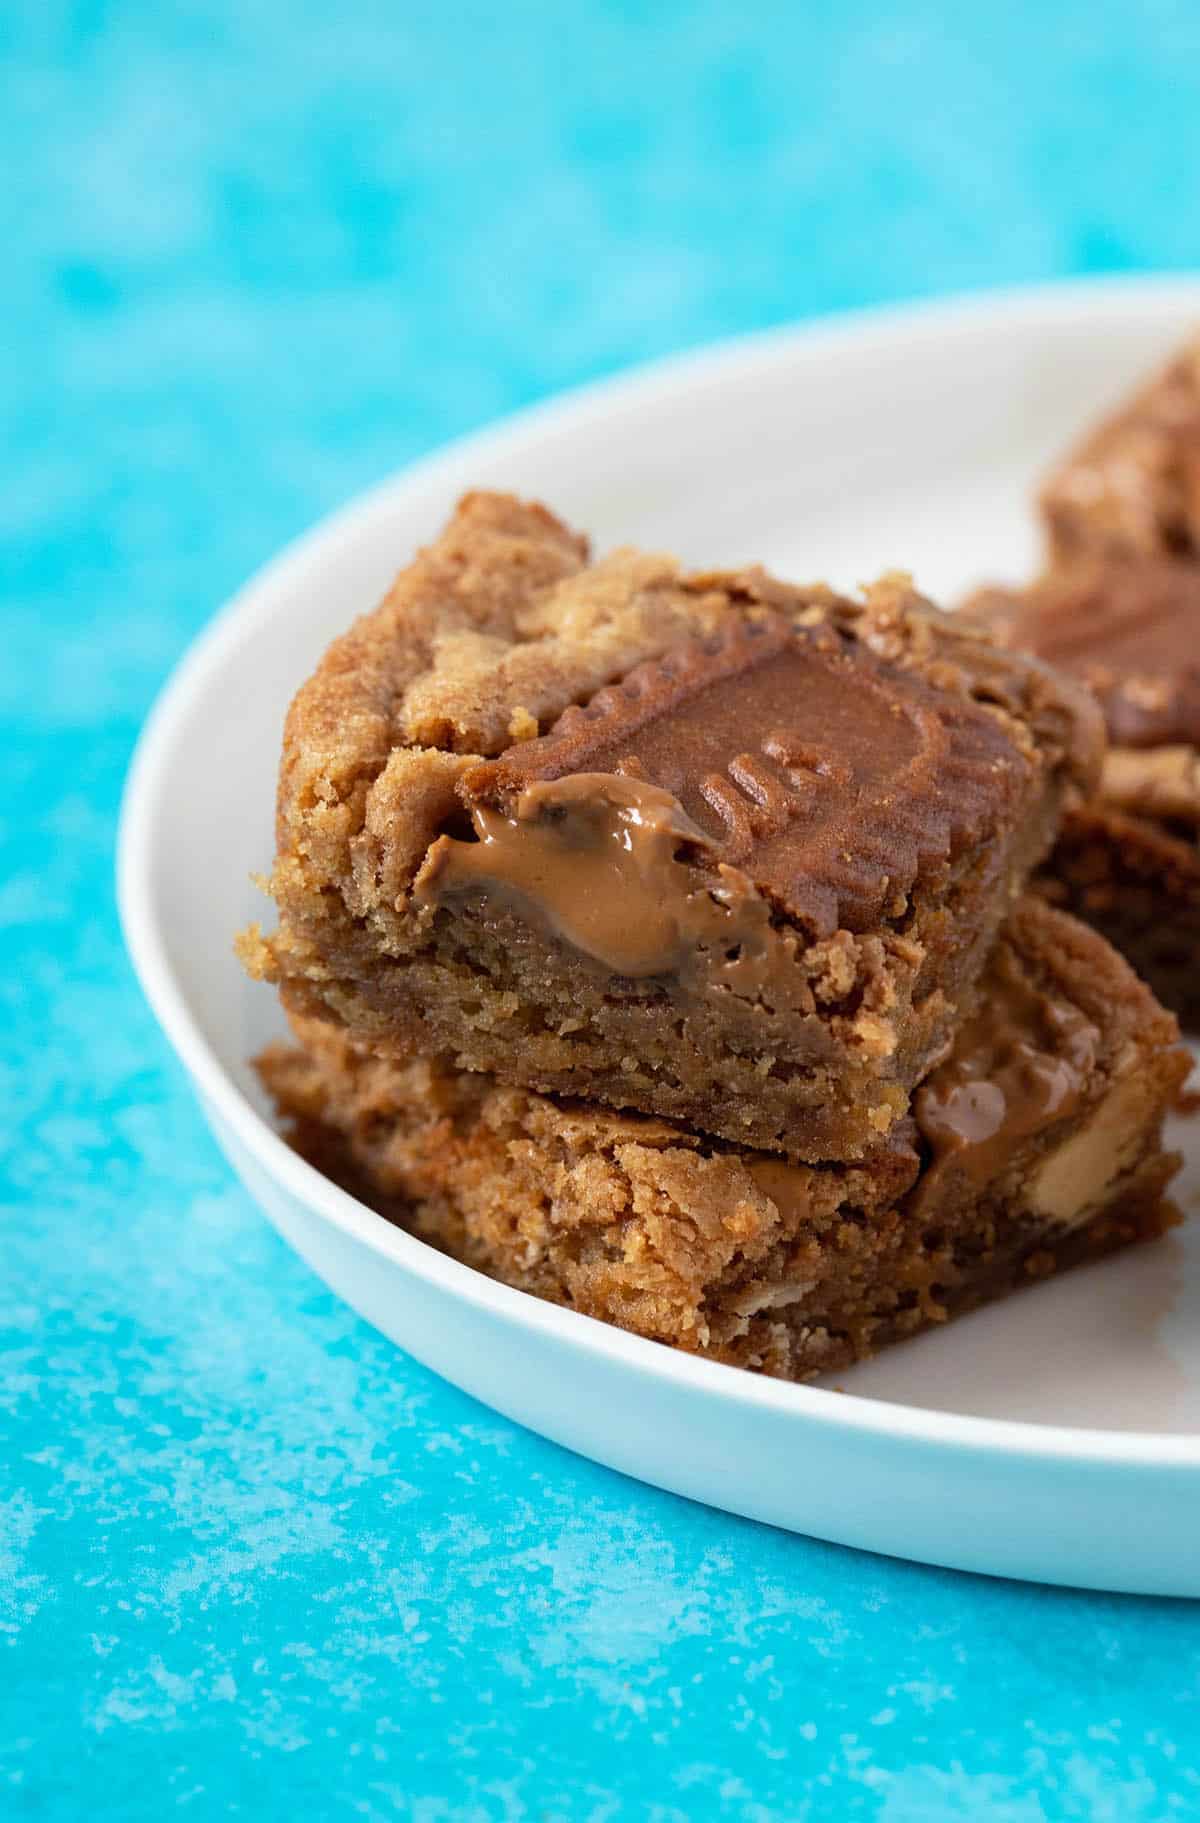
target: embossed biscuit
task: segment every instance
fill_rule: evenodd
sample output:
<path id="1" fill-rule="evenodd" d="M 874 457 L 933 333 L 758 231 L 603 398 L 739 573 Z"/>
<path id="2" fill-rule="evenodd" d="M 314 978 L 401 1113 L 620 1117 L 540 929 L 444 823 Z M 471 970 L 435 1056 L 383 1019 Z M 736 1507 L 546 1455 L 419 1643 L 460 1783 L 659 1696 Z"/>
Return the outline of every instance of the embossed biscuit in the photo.
<path id="1" fill-rule="evenodd" d="M 778 910 L 822 938 L 841 928 L 861 933 L 902 912 L 919 880 L 942 877 L 949 861 L 999 828 L 1026 787 L 1035 762 L 989 708 L 891 668 L 831 625 L 798 626 L 776 615 L 749 627 L 739 625 L 656 663 L 650 663 L 563 715 L 552 732 L 464 775 L 458 791 L 465 804 L 508 804 L 526 786 L 576 773 L 619 773 L 670 791 L 702 834 L 712 860 L 742 870 Z"/>
<path id="2" fill-rule="evenodd" d="M 966 606 L 1009 644 L 1033 651 L 1056 666 L 1075 675 L 1095 694 L 1103 709 L 1110 739 L 1116 745 L 1144 748 L 1168 744 L 1200 745 L 1200 563 L 1164 557 L 1095 559 L 1051 571 L 1024 591 L 984 590 Z"/>

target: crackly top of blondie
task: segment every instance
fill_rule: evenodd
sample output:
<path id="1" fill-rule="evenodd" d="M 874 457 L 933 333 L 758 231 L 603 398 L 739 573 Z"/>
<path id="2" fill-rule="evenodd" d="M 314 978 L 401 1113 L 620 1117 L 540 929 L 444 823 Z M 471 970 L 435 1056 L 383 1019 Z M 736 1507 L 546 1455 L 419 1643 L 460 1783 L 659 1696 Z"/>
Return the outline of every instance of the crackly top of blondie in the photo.
<path id="1" fill-rule="evenodd" d="M 902 574 L 887 575 L 858 598 L 781 582 L 759 569 L 687 573 L 673 558 L 625 549 L 591 562 L 587 544 L 544 507 L 490 492 L 464 497 L 441 535 L 400 574 L 384 601 L 332 645 L 288 713 L 278 797 L 278 865 L 335 885 L 356 914 L 404 898 L 437 835 L 482 802 L 511 801 L 526 786 L 567 774 L 649 781 L 674 795 L 716 865 L 736 864 L 784 909 L 815 909 L 822 926 L 847 912 L 860 929 L 879 906 L 909 892 L 927 862 L 987 837 L 1013 813 L 1030 770 L 1061 770 L 1086 790 L 1094 780 L 1103 744 L 1097 714 L 1085 693 L 1029 657 L 998 649 L 984 634 L 937 612 Z"/>

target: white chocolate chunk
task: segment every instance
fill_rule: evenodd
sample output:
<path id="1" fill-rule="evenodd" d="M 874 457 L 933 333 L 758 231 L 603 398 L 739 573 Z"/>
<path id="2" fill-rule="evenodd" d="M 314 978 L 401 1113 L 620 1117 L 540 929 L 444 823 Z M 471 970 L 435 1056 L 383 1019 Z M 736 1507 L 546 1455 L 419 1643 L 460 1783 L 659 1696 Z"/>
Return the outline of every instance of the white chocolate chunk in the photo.
<path id="1" fill-rule="evenodd" d="M 1120 1077 L 1088 1123 L 1064 1142 L 1044 1163 L 1030 1184 L 1030 1204 L 1034 1211 L 1067 1231 L 1081 1224 L 1108 1186 L 1133 1163 L 1144 1131 L 1145 1087 L 1135 1074 Z"/>

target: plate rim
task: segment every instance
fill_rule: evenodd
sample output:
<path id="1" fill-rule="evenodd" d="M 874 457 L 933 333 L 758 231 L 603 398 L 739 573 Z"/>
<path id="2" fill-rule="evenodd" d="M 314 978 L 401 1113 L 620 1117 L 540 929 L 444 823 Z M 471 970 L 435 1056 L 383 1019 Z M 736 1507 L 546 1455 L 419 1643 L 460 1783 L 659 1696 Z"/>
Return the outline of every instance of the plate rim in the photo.
<path id="1" fill-rule="evenodd" d="M 958 1413 L 779 1380 L 681 1352 L 490 1279 L 388 1222 L 295 1154 L 233 1080 L 198 1027 L 170 961 L 167 939 L 154 914 L 152 885 L 156 820 L 167 790 L 170 751 L 215 671 L 277 612 L 290 581 L 320 550 L 354 536 L 396 493 L 437 485 L 440 476 L 551 432 L 694 385 L 769 368 L 794 352 L 810 358 L 906 336 L 918 342 L 978 331 L 990 320 L 1072 319 L 1078 312 L 1200 314 L 1200 271 L 1151 275 L 1119 275 L 1005 287 L 833 313 L 732 337 L 656 359 L 551 396 L 476 429 L 405 464 L 317 521 L 258 568 L 193 637 L 158 692 L 137 741 L 122 794 L 116 844 L 117 901 L 123 936 L 143 995 L 194 1087 L 272 1177 L 323 1219 L 442 1291 L 563 1343 L 732 1405 L 750 1405 L 835 1431 L 848 1429 L 949 1451 L 1120 1467 L 1191 1470 L 1200 1478 L 1200 1432 L 1127 1431 Z"/>

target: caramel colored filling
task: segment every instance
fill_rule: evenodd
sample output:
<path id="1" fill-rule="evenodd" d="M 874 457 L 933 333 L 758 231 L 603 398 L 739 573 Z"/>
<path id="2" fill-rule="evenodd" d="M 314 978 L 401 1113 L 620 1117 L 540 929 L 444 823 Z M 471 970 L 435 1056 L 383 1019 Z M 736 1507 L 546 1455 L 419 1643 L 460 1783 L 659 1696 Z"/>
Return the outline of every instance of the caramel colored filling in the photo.
<path id="1" fill-rule="evenodd" d="M 470 807 L 476 842 L 441 836 L 432 845 L 413 888 L 417 902 L 435 906 L 457 896 L 477 896 L 494 909 L 508 911 L 617 975 L 633 978 L 667 976 L 694 984 L 717 985 L 745 999 L 806 1013 L 814 1007 L 812 988 L 795 965 L 798 938 L 773 929 L 768 905 L 740 869 L 721 863 L 704 870 L 687 860 L 688 852 L 711 851 L 713 844 L 671 793 L 642 780 L 617 775 L 583 773 L 525 786 L 509 811 L 478 803 Z"/>
<path id="2" fill-rule="evenodd" d="M 999 1173 L 1017 1144 L 1078 1111 L 1095 1066 L 1100 1040 L 1098 1029 L 1072 1004 L 1041 993 L 1021 971 L 1011 951 L 1002 948 L 990 971 L 987 994 L 980 1012 L 961 1028 L 951 1053 L 915 1094 L 913 1107 L 918 1126 L 933 1154 L 924 1183 L 952 1165 L 981 1187 Z"/>
<path id="3" fill-rule="evenodd" d="M 670 793 L 650 784 L 614 776 L 579 774 L 555 782 L 531 784 L 520 794 L 511 813 L 476 803 L 470 811 L 478 841 L 466 842 L 442 835 L 432 846 L 413 889 L 419 902 L 436 903 L 455 895 L 479 893 L 530 921 L 617 973 L 634 978 L 677 972 L 690 946 L 715 939 L 719 920 L 729 921 L 706 887 L 695 888 L 695 872 L 676 859 L 685 844 L 710 847 L 709 840 Z"/>

